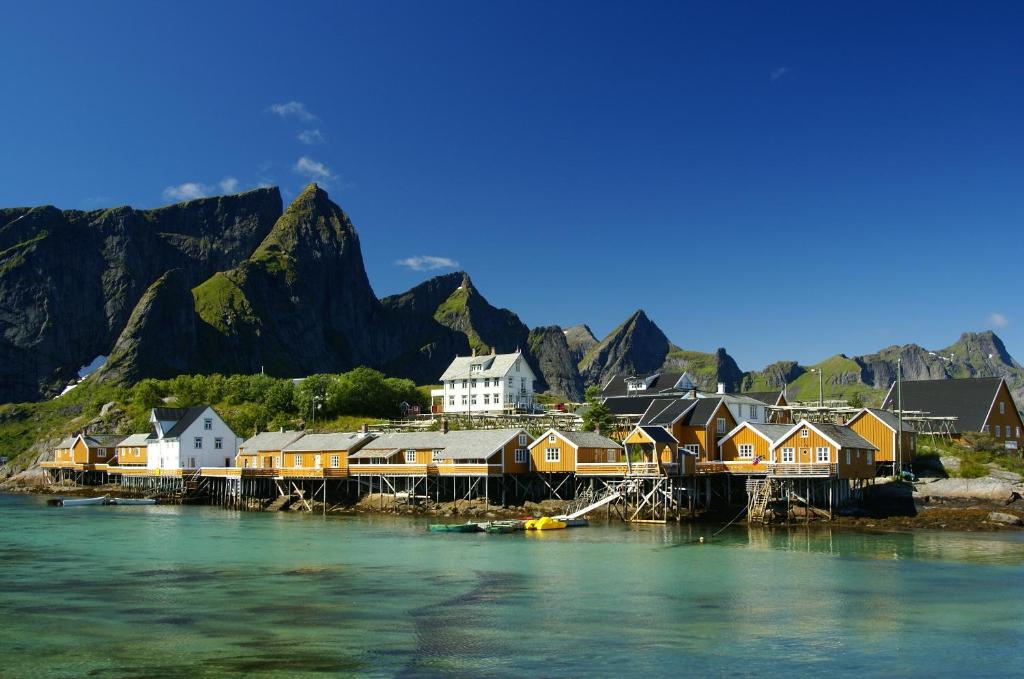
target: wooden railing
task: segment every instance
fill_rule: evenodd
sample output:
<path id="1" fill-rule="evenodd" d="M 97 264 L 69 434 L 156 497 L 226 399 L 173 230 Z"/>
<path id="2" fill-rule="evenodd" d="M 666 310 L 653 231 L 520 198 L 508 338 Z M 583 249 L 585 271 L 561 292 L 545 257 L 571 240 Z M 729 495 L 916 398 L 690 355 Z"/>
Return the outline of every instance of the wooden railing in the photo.
<path id="1" fill-rule="evenodd" d="M 464 475 L 469 476 L 502 475 L 502 466 L 499 464 L 455 464 L 437 464 L 437 474 L 447 476 L 455 476 Z"/>
<path id="2" fill-rule="evenodd" d="M 242 470 L 241 468 L 233 467 L 217 467 L 211 468 L 207 467 L 200 470 L 202 477 L 216 477 L 221 478 L 225 477 L 232 478 L 237 478 L 241 476 Z"/>
<path id="3" fill-rule="evenodd" d="M 718 461 L 711 461 L 709 462 L 697 462 L 696 467 L 696 472 L 698 475 L 705 474 L 723 473 L 728 471 L 728 469 L 724 462 Z"/>
<path id="4" fill-rule="evenodd" d="M 626 462 L 618 463 L 577 463 L 576 474 L 582 476 L 623 476 L 627 474 L 628 468 Z"/>
<path id="5" fill-rule="evenodd" d="M 247 467 L 249 468 L 242 467 L 242 478 L 272 478 L 277 476 L 277 470 L 273 468 Z"/>
<path id="6" fill-rule="evenodd" d="M 829 476 L 836 475 L 838 465 L 825 463 L 778 463 L 771 466 L 769 474 L 776 476 Z"/>
<path id="7" fill-rule="evenodd" d="M 424 476 L 428 474 L 428 465 L 422 464 L 362 464 L 358 463 L 349 465 L 349 475 L 353 476 L 368 475 L 407 475 Z"/>

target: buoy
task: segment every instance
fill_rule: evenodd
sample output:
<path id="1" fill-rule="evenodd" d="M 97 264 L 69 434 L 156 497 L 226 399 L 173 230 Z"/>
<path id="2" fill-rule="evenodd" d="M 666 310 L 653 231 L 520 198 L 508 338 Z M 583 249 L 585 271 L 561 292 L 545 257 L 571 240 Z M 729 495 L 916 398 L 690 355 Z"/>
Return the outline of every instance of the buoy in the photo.
<path id="1" fill-rule="evenodd" d="M 705 541 L 705 540 L 703 536 L 702 535 L 699 539 L 699 541 L 702 545 Z"/>

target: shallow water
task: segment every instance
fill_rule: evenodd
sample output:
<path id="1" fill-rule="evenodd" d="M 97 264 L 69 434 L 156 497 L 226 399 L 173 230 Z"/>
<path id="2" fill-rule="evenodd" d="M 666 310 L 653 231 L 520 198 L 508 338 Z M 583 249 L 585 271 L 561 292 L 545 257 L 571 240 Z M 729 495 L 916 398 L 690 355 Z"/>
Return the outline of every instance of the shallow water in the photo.
<path id="1" fill-rule="evenodd" d="M 47 507 L 40 497 L 0 496 L 0 676 L 119 677 L 320 676 L 327 674 L 472 677 L 772 674 L 900 675 L 1021 674 L 1024 653 L 1024 533 L 865 533 L 794 529 L 729 529 L 701 546 L 695 540 L 714 528 L 605 525 L 533 535 L 428 534 L 425 521 L 401 518 L 242 513 L 202 507 Z"/>

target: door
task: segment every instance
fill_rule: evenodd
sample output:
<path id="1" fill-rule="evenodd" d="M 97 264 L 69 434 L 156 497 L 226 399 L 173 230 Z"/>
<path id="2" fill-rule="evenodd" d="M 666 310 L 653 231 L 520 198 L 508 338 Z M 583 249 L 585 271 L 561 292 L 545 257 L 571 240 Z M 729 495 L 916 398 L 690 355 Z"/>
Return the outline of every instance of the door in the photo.
<path id="1" fill-rule="evenodd" d="M 808 463 L 812 462 L 810 455 L 810 448 L 800 448 L 798 462 L 801 463 Z"/>

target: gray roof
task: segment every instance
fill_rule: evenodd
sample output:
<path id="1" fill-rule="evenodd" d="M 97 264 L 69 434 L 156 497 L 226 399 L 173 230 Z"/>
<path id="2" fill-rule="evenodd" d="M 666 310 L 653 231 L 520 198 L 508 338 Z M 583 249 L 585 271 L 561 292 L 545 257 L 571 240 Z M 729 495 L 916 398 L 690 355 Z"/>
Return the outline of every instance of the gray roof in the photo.
<path id="1" fill-rule="evenodd" d="M 958 418 L 953 425 L 954 432 L 981 431 L 1002 380 L 996 376 L 991 378 L 973 378 L 905 381 L 901 384 L 903 411 L 926 411 L 929 416 L 952 417 Z M 892 387 L 882 407 L 886 409 L 896 409 L 896 389 Z"/>
<path id="2" fill-rule="evenodd" d="M 650 405 L 644 413 L 639 422 L 640 425 L 657 424 L 667 424 L 662 420 L 661 416 L 671 405 L 680 403 L 682 399 L 674 398 L 659 398 L 651 401 Z M 692 405 L 693 401 L 687 401 L 688 405 Z"/>
<path id="3" fill-rule="evenodd" d="M 400 452 L 400 449 L 396 448 L 392 449 L 385 449 L 364 447 L 357 452 L 349 454 L 347 459 L 389 458 Z"/>
<path id="4" fill-rule="evenodd" d="M 673 393 L 671 392 L 681 393 L 687 391 L 686 387 L 680 388 L 676 386 L 687 373 L 669 372 L 662 372 L 651 376 L 637 377 L 637 379 L 644 380 L 652 378 L 645 390 L 629 390 L 627 386 L 627 376 L 618 374 L 608 381 L 602 391 L 602 396 L 611 397 L 640 393 L 654 395 L 662 392 Z"/>
<path id="5" fill-rule="evenodd" d="M 263 451 L 280 451 L 293 442 L 303 436 L 303 433 L 298 431 L 285 431 L 283 432 L 261 432 L 243 442 L 239 447 L 239 452 L 243 454 L 254 454 Z"/>
<path id="6" fill-rule="evenodd" d="M 285 446 L 282 450 L 286 452 L 317 451 L 348 451 L 369 439 L 360 433 L 311 433 L 304 435 Z"/>
<path id="7" fill-rule="evenodd" d="M 877 447 L 862 437 L 849 427 L 841 425 L 818 423 L 814 423 L 813 427 L 826 436 L 832 439 L 842 447 L 858 448 L 872 450 L 877 450 Z"/>
<path id="8" fill-rule="evenodd" d="M 578 447 L 593 448 L 623 448 L 619 443 L 607 437 L 592 431 L 570 431 L 555 429 L 553 431 L 566 440 Z"/>
<path id="9" fill-rule="evenodd" d="M 136 447 L 147 446 L 149 442 L 155 438 L 152 434 L 146 433 L 135 433 L 121 440 L 117 445 L 117 447 Z"/>
<path id="10" fill-rule="evenodd" d="M 123 436 L 119 435 L 90 434 L 83 437 L 88 447 L 115 447 L 122 440 Z"/>
<path id="11" fill-rule="evenodd" d="M 721 397 L 713 397 L 709 398 L 700 398 L 696 400 L 696 405 L 684 415 L 683 424 L 690 426 L 707 426 L 713 416 L 721 403 Z"/>
<path id="12" fill-rule="evenodd" d="M 752 392 L 746 392 L 741 395 L 749 397 L 768 405 L 775 405 L 782 394 L 782 390 L 778 390 L 776 391 Z"/>
<path id="13" fill-rule="evenodd" d="M 758 423 L 747 421 L 746 424 L 763 434 L 773 443 L 777 441 L 792 429 L 794 425 L 786 424 L 778 424 Z"/>
<path id="14" fill-rule="evenodd" d="M 496 354 L 480 356 L 456 357 L 441 376 L 440 381 L 475 378 L 504 377 L 512 368 L 516 360 L 523 356 L 519 352 L 508 354 Z M 471 366 L 480 365 L 483 369 L 476 372 L 471 372 Z M 521 365 L 526 367 L 526 370 L 533 374 L 524 358 Z"/>
<path id="15" fill-rule="evenodd" d="M 645 396 L 620 396 L 607 398 L 604 403 L 611 413 L 622 416 L 629 415 L 643 415 L 648 409 L 653 401 L 658 400 L 657 395 L 649 395 Z"/>
<path id="16" fill-rule="evenodd" d="M 375 439 L 362 448 L 357 455 L 361 458 L 370 457 L 382 457 L 381 451 L 417 449 L 444 450 L 444 459 L 478 459 L 490 457 L 515 436 L 526 431 L 519 429 L 494 429 L 492 430 L 456 430 L 445 433 L 437 431 L 394 433 L 385 434 Z"/>
<path id="17" fill-rule="evenodd" d="M 665 428 L 658 426 L 641 426 L 640 429 L 650 437 L 654 441 L 657 443 L 665 443 L 678 444 L 678 442 Z"/>
<path id="18" fill-rule="evenodd" d="M 900 422 L 899 418 L 895 413 L 885 410 L 873 408 L 864 408 L 862 412 L 867 412 L 872 414 L 882 421 L 895 431 L 900 429 Z M 905 421 L 902 423 L 904 432 L 913 432 L 917 430 L 910 423 Z"/>
<path id="19" fill-rule="evenodd" d="M 55 447 L 59 449 L 71 448 L 78 437 L 73 435 L 65 438 L 58 443 Z"/>
<path id="20" fill-rule="evenodd" d="M 211 406 L 205 405 L 199 405 L 187 408 L 153 408 L 152 415 L 159 421 L 171 421 L 175 423 L 168 430 L 164 432 L 164 438 L 177 438 L 197 419 Z"/>

